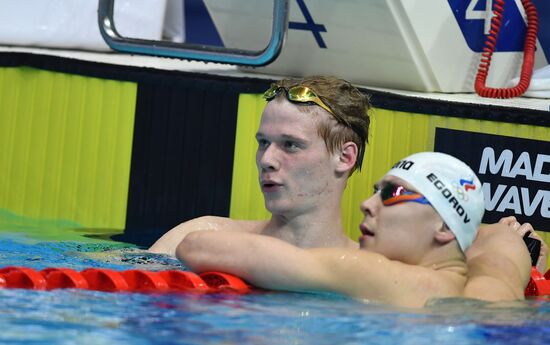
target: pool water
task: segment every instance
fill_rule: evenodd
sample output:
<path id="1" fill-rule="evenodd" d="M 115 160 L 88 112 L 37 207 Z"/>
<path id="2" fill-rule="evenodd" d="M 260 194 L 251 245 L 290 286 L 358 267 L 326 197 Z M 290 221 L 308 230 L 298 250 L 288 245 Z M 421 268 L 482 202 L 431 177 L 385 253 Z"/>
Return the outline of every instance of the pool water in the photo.
<path id="1" fill-rule="evenodd" d="M 473 300 L 453 299 L 434 301 L 424 309 L 403 309 L 366 301 L 359 301 L 335 295 L 264 292 L 245 295 L 225 294 L 198 295 L 194 294 L 162 294 L 112 293 L 73 289 L 46 291 L 15 289 L 2 289 L 0 293 L 0 343 L 11 344 L 318 344 L 541 344 L 550 339 L 550 301 L 542 299 L 510 303 L 486 303 Z M 90 267 L 100 267 L 121 270 L 135 268 L 148 270 L 185 269 L 176 259 L 148 253 L 120 243 L 83 237 L 64 241 L 54 241 L 32 238 L 27 234 L 0 232 L 0 267 L 16 265 L 42 269 L 48 267 L 69 267 L 78 270 Z"/>

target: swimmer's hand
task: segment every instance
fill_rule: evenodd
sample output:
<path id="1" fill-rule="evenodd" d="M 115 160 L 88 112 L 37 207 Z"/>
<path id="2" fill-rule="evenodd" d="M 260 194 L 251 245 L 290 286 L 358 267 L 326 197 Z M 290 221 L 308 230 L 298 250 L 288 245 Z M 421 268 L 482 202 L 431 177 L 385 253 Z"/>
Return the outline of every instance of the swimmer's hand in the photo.
<path id="1" fill-rule="evenodd" d="M 548 247 L 544 240 L 535 232 L 532 226 L 528 223 L 520 224 L 514 216 L 508 216 L 510 217 L 505 217 L 500 220 L 499 223 L 504 224 L 508 226 L 513 230 L 517 232 L 524 240 L 529 249 L 530 245 L 533 246 L 538 246 L 536 240 L 540 241 L 540 250 L 537 258 L 532 258 L 536 267 L 538 271 L 544 274 L 546 271 L 547 265 Z"/>

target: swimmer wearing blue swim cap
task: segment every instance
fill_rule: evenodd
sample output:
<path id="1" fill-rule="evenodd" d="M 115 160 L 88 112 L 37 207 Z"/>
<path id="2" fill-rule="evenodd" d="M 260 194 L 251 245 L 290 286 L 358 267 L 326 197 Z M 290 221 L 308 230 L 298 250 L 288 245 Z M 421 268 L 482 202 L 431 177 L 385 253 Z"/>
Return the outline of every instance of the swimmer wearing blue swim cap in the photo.
<path id="1" fill-rule="evenodd" d="M 481 183 L 471 168 L 463 162 L 448 154 L 436 152 L 421 152 L 409 156 L 396 163 L 386 175 L 395 176 L 405 181 L 415 188 L 432 206 L 441 217 L 455 236 L 463 253 L 471 245 L 475 238 L 484 213 L 484 198 Z"/>

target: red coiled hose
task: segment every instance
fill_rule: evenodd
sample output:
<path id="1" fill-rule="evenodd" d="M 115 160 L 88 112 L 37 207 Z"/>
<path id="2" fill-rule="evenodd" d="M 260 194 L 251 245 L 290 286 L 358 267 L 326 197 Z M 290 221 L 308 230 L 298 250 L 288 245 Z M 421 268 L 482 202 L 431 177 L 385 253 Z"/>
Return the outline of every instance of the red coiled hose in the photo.
<path id="1" fill-rule="evenodd" d="M 502 21 L 504 6 L 504 0 L 495 0 L 495 6 L 494 15 L 491 20 L 491 27 L 490 32 L 486 39 L 475 82 L 475 90 L 477 94 L 483 97 L 494 98 L 513 98 L 521 95 L 526 91 L 529 86 L 532 74 L 534 63 L 534 58 L 538 28 L 538 17 L 536 9 L 530 0 L 521 0 L 527 16 L 527 30 L 524 48 L 523 60 L 519 82 L 516 86 L 509 88 L 493 88 L 485 86 L 493 53 L 496 47 L 497 39 Z"/>

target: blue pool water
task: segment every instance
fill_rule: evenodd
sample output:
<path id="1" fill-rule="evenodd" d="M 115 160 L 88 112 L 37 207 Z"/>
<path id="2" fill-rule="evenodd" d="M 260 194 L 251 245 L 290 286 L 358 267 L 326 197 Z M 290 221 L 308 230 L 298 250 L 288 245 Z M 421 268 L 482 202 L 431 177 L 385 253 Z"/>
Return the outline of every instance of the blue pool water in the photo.
<path id="1" fill-rule="evenodd" d="M 65 290 L 43 291 L 5 289 L 0 291 L 0 343 L 13 344 L 322 344 L 544 344 L 550 337 L 550 302 L 546 300 L 530 300 L 522 302 L 494 304 L 459 299 L 435 301 L 423 309 L 404 309 L 331 295 L 269 292 L 245 295 L 216 294 L 212 295 L 170 294 L 108 293 L 84 290 Z M 69 267 L 79 270 L 90 267 L 102 267 L 122 270 L 132 268 L 154 270 L 184 268 L 177 260 L 159 255 L 153 255 L 113 242 L 87 239 L 58 242 L 30 238 L 16 233 L 0 233 L 0 266 L 17 265 L 41 269 L 47 267 Z"/>

